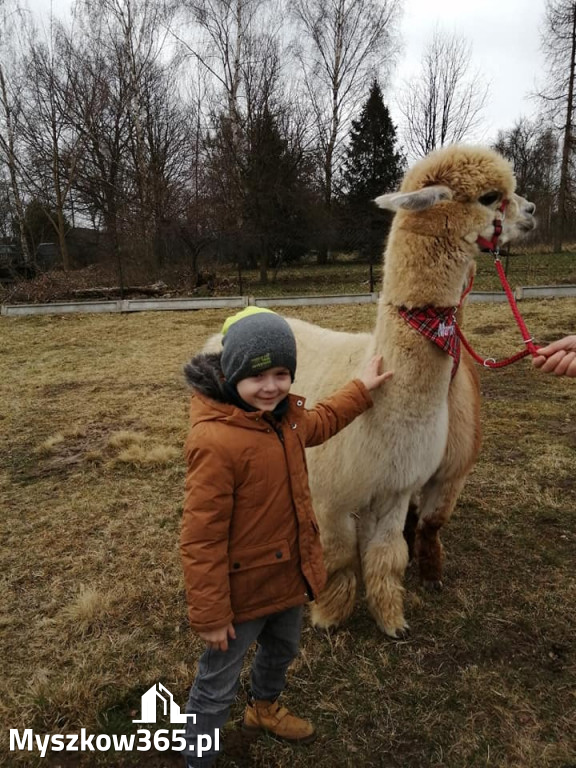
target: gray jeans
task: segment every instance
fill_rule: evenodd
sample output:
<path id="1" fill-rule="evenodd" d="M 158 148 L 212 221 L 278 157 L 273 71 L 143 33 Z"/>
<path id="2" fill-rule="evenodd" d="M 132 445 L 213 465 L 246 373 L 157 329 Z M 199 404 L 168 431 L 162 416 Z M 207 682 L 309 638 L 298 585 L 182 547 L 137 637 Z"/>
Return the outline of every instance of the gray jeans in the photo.
<path id="1" fill-rule="evenodd" d="M 230 641 L 227 652 L 209 649 L 203 653 L 198 663 L 197 675 L 190 691 L 185 713 L 196 713 L 196 723 L 188 722 L 186 730 L 187 749 L 185 753 L 187 768 L 207 768 L 212 765 L 218 753 L 215 747 L 216 729 L 222 729 L 228 719 L 238 686 L 245 654 L 255 641 L 258 645 L 251 671 L 251 691 L 254 698 L 260 700 L 276 700 L 284 688 L 287 669 L 299 651 L 303 606 L 298 606 L 285 611 L 235 625 L 236 638 Z M 209 740 L 212 746 L 198 757 L 198 744 L 205 750 Z"/>

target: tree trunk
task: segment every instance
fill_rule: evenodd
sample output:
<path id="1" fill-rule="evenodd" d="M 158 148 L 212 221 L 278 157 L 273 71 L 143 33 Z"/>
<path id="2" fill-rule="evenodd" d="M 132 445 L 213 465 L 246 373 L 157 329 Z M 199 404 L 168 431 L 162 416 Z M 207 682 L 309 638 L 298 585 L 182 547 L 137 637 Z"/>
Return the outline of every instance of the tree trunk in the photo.
<path id="1" fill-rule="evenodd" d="M 53 179 L 56 201 L 57 225 L 57 231 L 60 253 L 63 269 L 68 272 L 70 268 L 70 260 L 66 237 L 66 227 L 63 209 L 64 205 L 60 179 L 59 150 L 57 141 L 55 136 L 53 136 L 53 160 L 52 167 Z"/>
<path id="2" fill-rule="evenodd" d="M 65 271 L 68 271 L 71 267 L 68 245 L 66 238 L 66 226 L 62 210 L 59 206 L 57 213 L 58 217 L 58 236 L 60 252 L 62 260 L 62 264 Z"/>
<path id="3" fill-rule="evenodd" d="M 269 251 L 268 240 L 266 237 L 262 237 L 260 245 L 260 258 L 259 271 L 260 281 L 263 285 L 268 283 L 268 273 Z"/>
<path id="4" fill-rule="evenodd" d="M 0 98 L 4 108 L 7 133 L 5 150 L 7 155 L 6 160 L 8 167 L 10 179 L 10 184 L 13 197 L 18 225 L 20 244 L 24 261 L 29 266 L 32 262 L 31 254 L 26 236 L 25 217 L 24 207 L 20 193 L 20 189 L 17 176 L 16 167 L 16 156 L 14 150 L 14 126 L 12 120 L 12 115 L 8 99 L 8 94 L 2 66 L 0 64 Z"/>
<path id="5" fill-rule="evenodd" d="M 553 251 L 557 253 L 561 252 L 564 238 L 564 229 L 566 218 L 566 206 L 569 178 L 569 166 L 573 129 L 573 115 L 574 89 L 576 54 L 576 5 L 572 4 L 572 31 L 570 68 L 566 114 L 566 120 L 564 130 L 562 158 L 558 199 L 557 221 L 554 229 L 553 244 Z"/>
<path id="6" fill-rule="evenodd" d="M 330 141 L 330 145 L 328 146 L 324 163 L 324 182 L 325 186 L 324 193 L 325 220 L 329 229 L 331 229 L 332 217 L 332 203 L 333 181 L 333 149 L 332 142 L 334 135 L 333 134 Z M 325 231 L 323 234 L 323 242 L 318 251 L 317 258 L 317 264 L 322 266 L 327 264 L 331 245 L 327 242 L 329 233 Z"/>
<path id="7" fill-rule="evenodd" d="M 120 298 L 124 299 L 125 285 L 123 250 L 121 240 L 121 236 L 118 225 L 118 217 L 115 207 L 109 207 L 105 220 L 106 229 L 110 243 L 112 247 L 113 260 L 116 266 L 118 283 L 120 290 Z"/>

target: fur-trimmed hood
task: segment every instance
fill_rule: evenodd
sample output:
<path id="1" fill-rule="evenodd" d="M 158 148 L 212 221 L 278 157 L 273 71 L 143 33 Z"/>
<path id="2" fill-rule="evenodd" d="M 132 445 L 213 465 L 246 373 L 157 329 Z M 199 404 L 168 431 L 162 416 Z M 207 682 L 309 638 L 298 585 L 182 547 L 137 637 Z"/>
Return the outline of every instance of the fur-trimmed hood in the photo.
<path id="1" fill-rule="evenodd" d="M 224 376 L 221 367 L 221 352 L 217 353 L 205 353 L 199 354 L 192 358 L 184 367 L 185 380 L 190 387 L 196 391 L 217 402 L 228 403 L 229 399 L 225 392 L 224 383 Z"/>

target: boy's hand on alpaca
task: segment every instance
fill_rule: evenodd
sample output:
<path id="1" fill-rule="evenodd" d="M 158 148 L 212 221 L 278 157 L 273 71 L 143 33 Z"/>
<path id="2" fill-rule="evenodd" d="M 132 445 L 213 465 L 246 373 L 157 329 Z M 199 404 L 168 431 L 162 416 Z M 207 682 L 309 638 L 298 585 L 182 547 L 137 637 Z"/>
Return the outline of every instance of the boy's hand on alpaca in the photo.
<path id="1" fill-rule="evenodd" d="M 215 630 L 205 631 L 199 631 L 198 633 L 201 639 L 205 641 L 208 648 L 219 650 L 224 652 L 228 650 L 228 639 L 235 639 L 236 637 L 233 624 L 230 623 L 226 626 Z"/>
<path id="2" fill-rule="evenodd" d="M 381 370 L 383 359 L 381 355 L 375 355 L 368 363 L 360 377 L 361 380 L 369 391 L 375 390 L 376 389 L 393 376 L 393 371 L 388 371 L 381 374 Z"/>

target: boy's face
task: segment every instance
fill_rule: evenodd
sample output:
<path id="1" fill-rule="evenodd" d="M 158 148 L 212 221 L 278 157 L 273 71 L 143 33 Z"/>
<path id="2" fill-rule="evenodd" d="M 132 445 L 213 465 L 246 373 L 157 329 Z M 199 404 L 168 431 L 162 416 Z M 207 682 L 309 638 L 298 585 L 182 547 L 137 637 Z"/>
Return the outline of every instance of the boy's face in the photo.
<path id="1" fill-rule="evenodd" d="M 290 372 L 286 367 L 275 367 L 266 370 L 257 375 L 242 379 L 237 382 L 236 388 L 241 398 L 247 403 L 258 410 L 265 411 L 272 411 L 285 398 L 289 391 L 292 383 Z"/>

